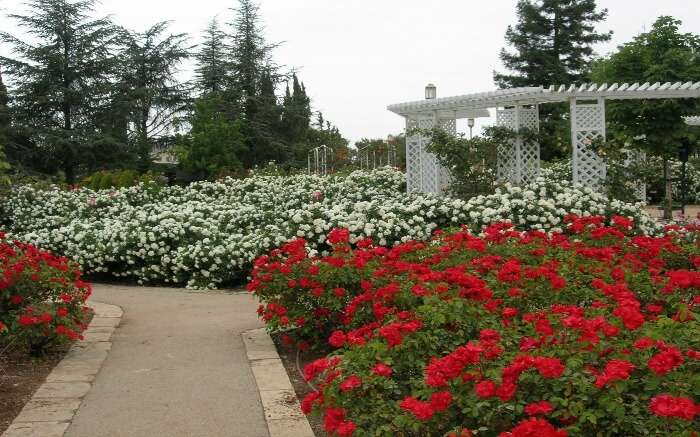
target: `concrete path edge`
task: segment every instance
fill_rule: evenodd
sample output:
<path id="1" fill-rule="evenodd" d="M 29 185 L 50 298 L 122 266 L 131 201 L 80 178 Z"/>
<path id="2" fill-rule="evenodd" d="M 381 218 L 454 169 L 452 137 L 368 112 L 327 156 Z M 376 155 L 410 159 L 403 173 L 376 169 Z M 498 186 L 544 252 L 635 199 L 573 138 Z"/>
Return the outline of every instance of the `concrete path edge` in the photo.
<path id="1" fill-rule="evenodd" d="M 120 324 L 123 313 L 121 307 L 88 300 L 88 306 L 94 310 L 93 318 L 87 329 L 83 332 L 84 340 L 75 343 L 48 376 L 45 382 L 41 385 L 1 437 L 62 437 L 68 428 L 85 395 L 89 392 L 95 377 L 101 368 L 112 345 L 111 338 L 115 330 Z"/>
<path id="2" fill-rule="evenodd" d="M 242 336 L 248 358 L 259 392 L 270 437 L 314 437 L 314 434 L 306 417 L 302 412 L 294 389 L 280 358 L 272 339 L 264 328 L 243 332 Z"/>

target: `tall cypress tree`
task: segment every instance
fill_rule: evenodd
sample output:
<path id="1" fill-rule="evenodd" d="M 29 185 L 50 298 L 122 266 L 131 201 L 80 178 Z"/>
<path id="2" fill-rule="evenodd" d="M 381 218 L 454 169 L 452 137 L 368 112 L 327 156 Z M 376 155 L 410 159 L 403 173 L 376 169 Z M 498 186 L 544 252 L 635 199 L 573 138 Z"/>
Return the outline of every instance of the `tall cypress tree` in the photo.
<path id="1" fill-rule="evenodd" d="M 310 124 L 311 115 L 310 100 L 306 92 L 304 84 L 299 81 L 297 75 L 293 73 L 292 78 L 292 91 L 290 92 L 288 84 L 286 90 L 285 97 L 283 101 L 282 121 L 284 140 L 291 144 L 301 143 L 306 141 Z"/>
<path id="2" fill-rule="evenodd" d="M 556 85 L 577 83 L 583 81 L 588 73 L 594 52 L 593 44 L 610 40 L 612 32 L 600 33 L 595 30 L 595 25 L 603 21 L 607 15 L 607 10 L 597 10 L 596 0 L 519 0 L 517 4 L 518 23 L 514 26 L 509 26 L 506 32 L 506 42 L 514 49 L 513 53 L 503 48 L 500 55 L 501 60 L 510 73 L 494 73 L 494 80 L 500 88 Z M 568 112 L 564 104 L 540 105 L 540 129 L 542 133 L 541 153 L 542 159 L 547 160 L 565 156 L 570 144 L 569 124 L 562 118 Z"/>
<path id="3" fill-rule="evenodd" d="M 217 19 L 213 19 L 204 32 L 204 39 L 195 57 L 197 64 L 195 71 L 196 77 L 195 82 L 198 89 L 203 95 L 222 92 L 227 88 L 226 85 L 229 67 L 227 61 L 230 50 L 226 33 L 220 29 Z"/>
<path id="4" fill-rule="evenodd" d="M 100 136 L 95 116 L 105 104 L 110 87 L 109 80 L 116 66 L 116 59 L 113 55 L 113 49 L 116 43 L 117 29 L 108 18 L 94 19 L 89 16 L 93 11 L 95 0 L 30 0 L 26 4 L 30 12 L 25 15 L 10 14 L 31 38 L 24 41 L 6 32 L 0 32 L 0 40 L 12 45 L 17 58 L 0 57 L 0 62 L 6 66 L 8 74 L 14 79 L 13 96 L 14 106 L 13 113 L 17 115 L 16 121 L 30 131 L 43 156 L 55 163 L 64 171 L 67 181 L 72 183 L 80 168 L 98 161 L 112 161 L 109 151 L 93 149 L 94 139 Z"/>
<path id="5" fill-rule="evenodd" d="M 121 57 L 120 86 L 125 92 L 121 97 L 121 102 L 127 109 L 130 130 L 129 135 L 130 142 L 136 149 L 139 160 L 139 168 L 143 171 L 147 170 L 151 162 L 150 153 L 155 142 L 165 136 L 173 134 L 172 129 L 186 109 L 189 101 L 189 86 L 177 80 L 178 66 L 188 58 L 190 48 L 185 46 L 187 36 L 183 34 L 167 34 L 168 22 L 160 22 L 143 32 L 130 32 L 126 38 L 126 48 Z"/>

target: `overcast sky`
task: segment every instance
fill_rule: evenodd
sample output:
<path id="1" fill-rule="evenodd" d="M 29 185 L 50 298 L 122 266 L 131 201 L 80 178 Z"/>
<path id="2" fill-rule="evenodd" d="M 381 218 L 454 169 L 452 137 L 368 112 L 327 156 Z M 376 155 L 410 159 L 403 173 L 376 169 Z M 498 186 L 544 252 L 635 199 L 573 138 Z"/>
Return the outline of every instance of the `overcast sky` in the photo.
<path id="1" fill-rule="evenodd" d="M 504 33 L 508 25 L 515 23 L 515 0 L 355 0 L 259 0 L 268 40 L 283 43 L 274 56 L 278 63 L 297 68 L 312 98 L 313 107 L 339 127 L 344 136 L 354 142 L 363 137 L 382 137 L 403 130 L 403 119 L 385 110 L 388 104 L 423 98 L 423 88 L 429 82 L 436 83 L 439 97 L 493 89 L 492 72 L 501 68 L 498 54 L 504 43 Z M 194 44 L 200 40 L 201 31 L 215 15 L 225 22 L 232 16 L 228 8 L 237 5 L 237 0 L 103 0 L 98 8 L 98 15 L 112 15 L 115 22 L 130 29 L 142 30 L 159 20 L 173 20 L 172 31 L 189 33 Z M 598 53 L 605 53 L 649 28 L 658 15 L 671 15 L 684 20 L 684 31 L 700 33 L 700 0 L 599 0 L 598 5 L 609 9 L 609 18 L 598 28 L 615 32 L 611 43 L 597 47 Z M 0 29 L 14 31 L 14 25 L 4 14 L 22 11 L 22 0 L 0 0 Z M 8 54 L 8 47 L 0 47 L 0 53 Z"/>

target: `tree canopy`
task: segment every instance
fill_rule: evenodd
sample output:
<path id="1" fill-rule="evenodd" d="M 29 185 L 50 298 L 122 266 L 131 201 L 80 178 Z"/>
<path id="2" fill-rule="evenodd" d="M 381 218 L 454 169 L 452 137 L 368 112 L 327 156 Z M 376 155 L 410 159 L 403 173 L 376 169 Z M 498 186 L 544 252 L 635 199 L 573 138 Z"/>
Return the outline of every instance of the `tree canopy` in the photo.
<path id="1" fill-rule="evenodd" d="M 599 83 L 628 82 L 675 82 L 700 81 L 700 35 L 680 32 L 681 21 L 667 16 L 662 16 L 655 22 L 650 30 L 637 36 L 631 41 L 620 46 L 616 52 L 596 63 L 591 74 L 591 79 Z M 608 102 L 608 122 L 610 132 L 614 135 L 621 136 L 634 147 L 645 149 L 651 153 L 672 158 L 677 157 L 680 149 L 697 144 L 697 135 L 682 119 L 682 115 L 694 115 L 700 113 L 700 103 L 695 99 L 669 99 L 627 102 L 623 101 Z"/>

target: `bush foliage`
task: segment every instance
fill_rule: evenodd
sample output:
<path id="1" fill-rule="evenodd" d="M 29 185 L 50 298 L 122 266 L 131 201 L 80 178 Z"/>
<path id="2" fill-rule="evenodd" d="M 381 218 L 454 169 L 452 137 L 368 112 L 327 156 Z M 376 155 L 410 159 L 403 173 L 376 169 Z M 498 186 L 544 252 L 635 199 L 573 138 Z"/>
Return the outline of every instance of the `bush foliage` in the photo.
<path id="1" fill-rule="evenodd" d="M 58 257 L 29 245 L 14 241 L 7 241 L 4 234 L 0 232 L 0 269 L 3 273 L 0 277 L 0 345 L 26 347 L 34 354 L 39 354 L 46 348 L 64 342 L 83 338 L 80 333 L 85 329 L 84 321 L 87 309 L 84 305 L 91 292 L 91 285 L 82 280 L 81 273 L 77 265 L 62 257 Z"/>
<path id="2" fill-rule="evenodd" d="M 258 311 L 271 330 L 287 332 L 285 339 L 303 348 L 332 346 L 336 351 L 304 368 L 305 377 L 316 382 L 318 389 L 302 401 L 303 410 L 321 415 L 328 433 L 340 436 L 546 436 L 639 435 L 691 436 L 700 424 L 700 239 L 700 227 L 670 228 L 660 237 L 631 234 L 633 223 L 625 217 L 567 217 L 563 232 L 515 231 L 509 223 L 495 223 L 478 236 L 465 229 L 436 234 L 430 242 L 408 241 L 390 249 L 377 246 L 367 238 L 349 246 L 347 230 L 335 229 L 327 237 L 334 251 L 323 257 L 309 255 L 305 241 L 296 239 L 256 261 L 249 289 L 265 302 Z"/>

